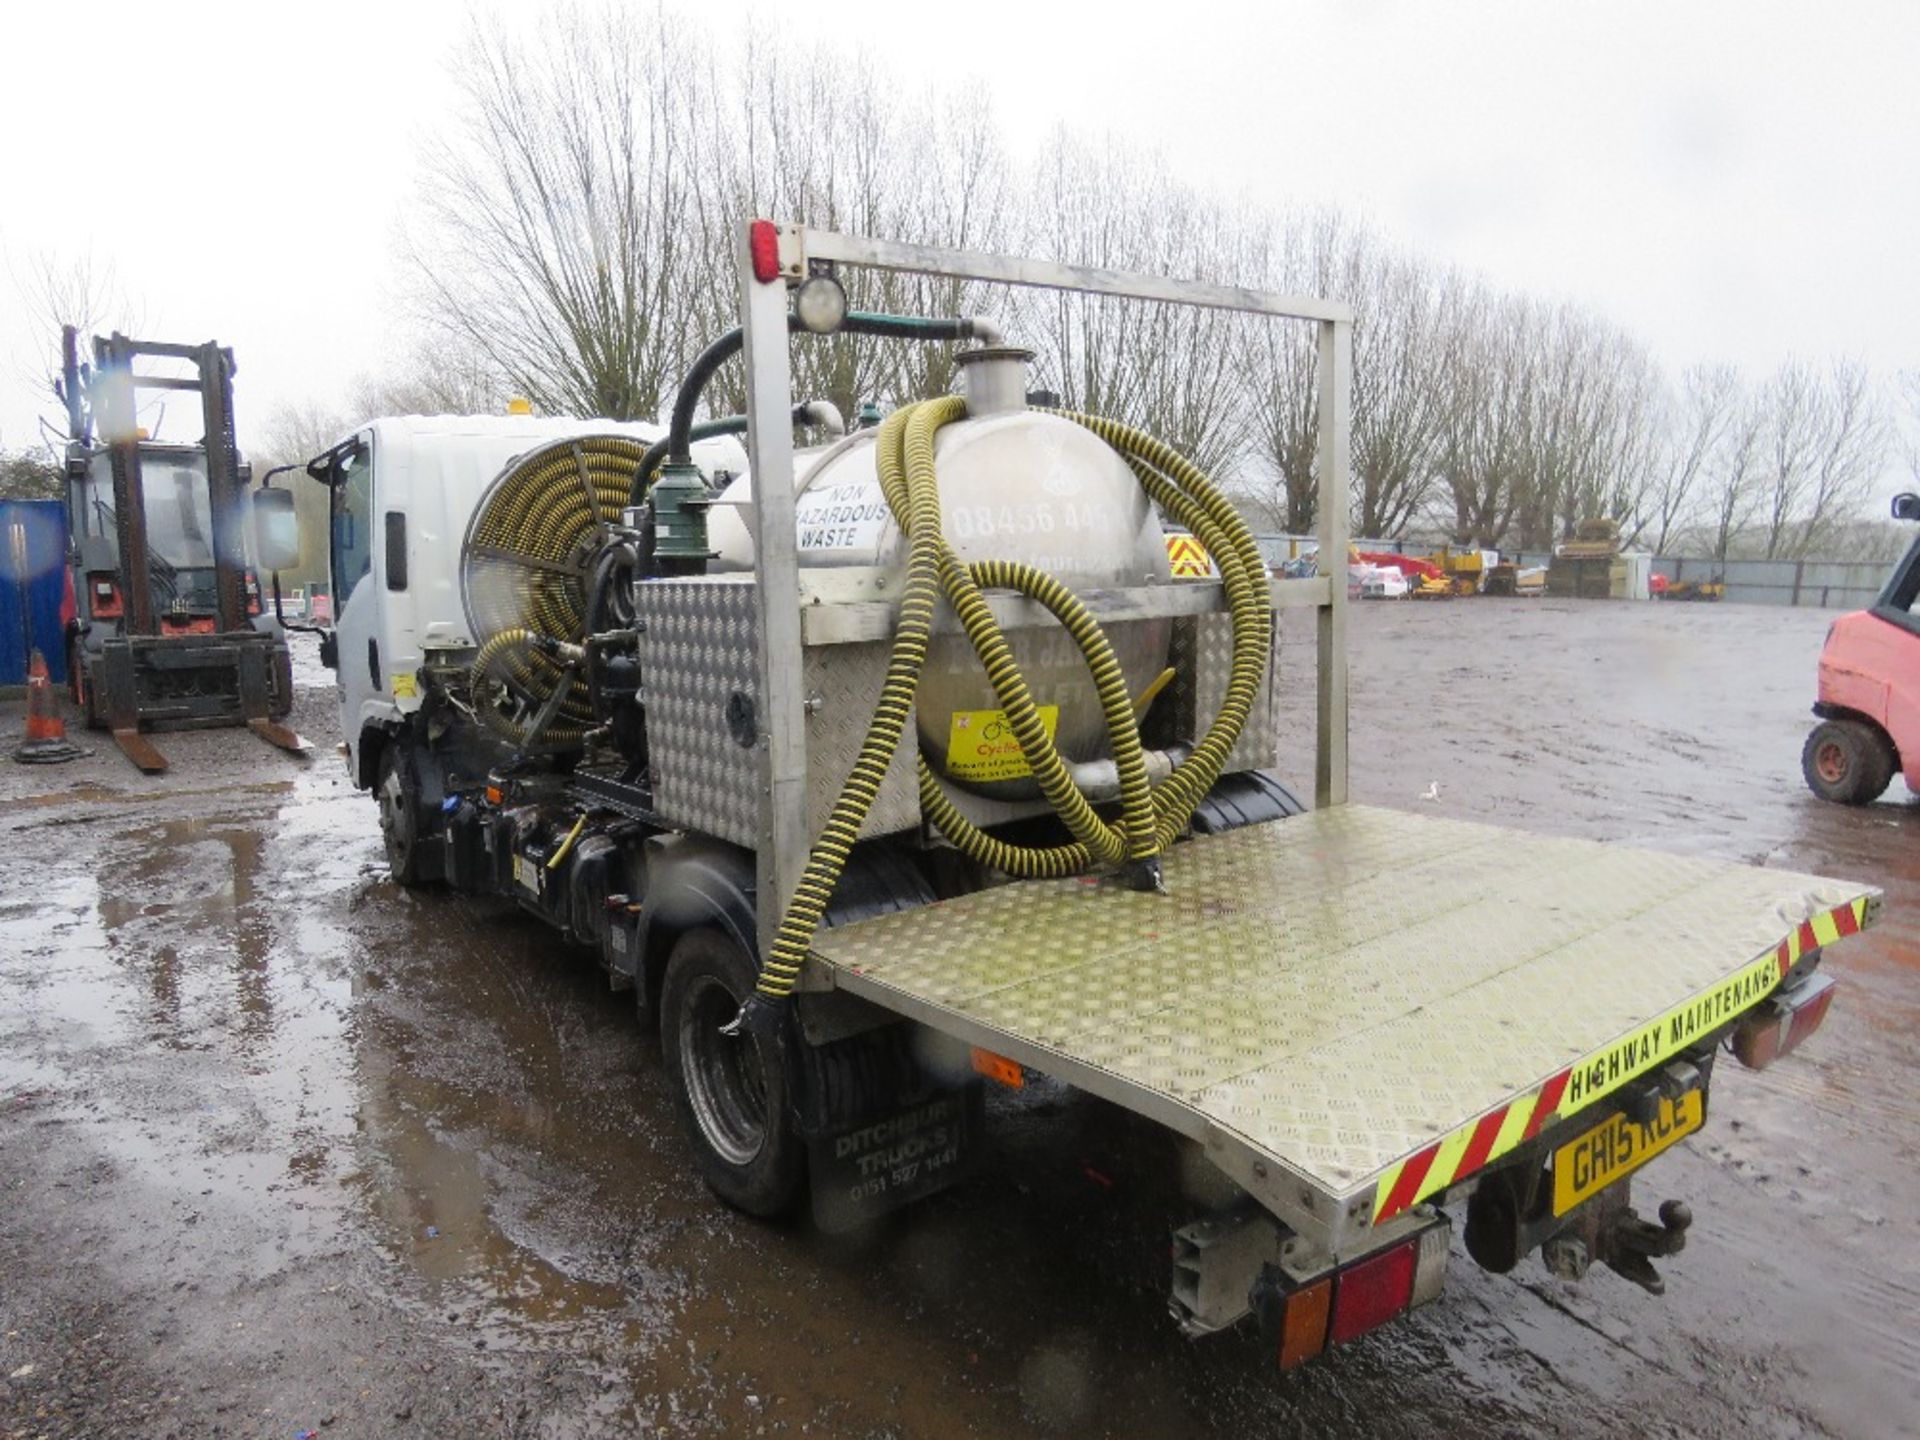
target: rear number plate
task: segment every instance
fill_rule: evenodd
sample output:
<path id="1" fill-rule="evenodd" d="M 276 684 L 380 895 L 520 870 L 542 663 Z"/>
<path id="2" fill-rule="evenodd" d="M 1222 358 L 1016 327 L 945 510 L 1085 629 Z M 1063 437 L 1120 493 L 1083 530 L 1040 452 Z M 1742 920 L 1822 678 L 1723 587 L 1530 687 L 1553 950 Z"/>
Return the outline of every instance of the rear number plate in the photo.
<path id="1" fill-rule="evenodd" d="M 1704 1092 L 1696 1088 L 1675 1100 L 1661 1100 L 1658 1118 L 1645 1127 L 1618 1113 L 1554 1151 L 1554 1216 L 1561 1216 L 1701 1127 L 1704 1121 Z"/>

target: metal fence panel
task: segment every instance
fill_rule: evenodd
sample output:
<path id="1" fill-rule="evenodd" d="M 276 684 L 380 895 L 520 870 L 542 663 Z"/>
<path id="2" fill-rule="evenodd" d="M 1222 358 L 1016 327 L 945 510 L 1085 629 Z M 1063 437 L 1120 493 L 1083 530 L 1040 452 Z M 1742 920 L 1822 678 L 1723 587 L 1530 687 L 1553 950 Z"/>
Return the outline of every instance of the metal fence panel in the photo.
<path id="1" fill-rule="evenodd" d="M 1834 561 L 1746 560 L 1718 561 L 1710 558 L 1663 556 L 1656 558 L 1652 569 L 1672 582 L 1701 582 L 1718 577 L 1726 581 L 1728 602 L 1836 609 L 1858 609 L 1871 604 L 1885 581 L 1883 565 Z"/>

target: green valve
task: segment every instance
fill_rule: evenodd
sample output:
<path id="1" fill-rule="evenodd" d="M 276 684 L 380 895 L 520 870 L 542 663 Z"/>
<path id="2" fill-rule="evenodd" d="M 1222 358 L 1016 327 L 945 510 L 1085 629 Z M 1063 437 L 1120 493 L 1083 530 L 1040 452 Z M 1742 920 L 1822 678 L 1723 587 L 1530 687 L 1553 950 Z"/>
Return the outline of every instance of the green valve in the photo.
<path id="1" fill-rule="evenodd" d="M 689 463 L 677 464 L 669 463 L 663 467 L 650 491 L 655 513 L 656 557 L 662 561 L 705 561 L 711 554 L 708 537 L 706 513 L 711 500 L 705 480 L 698 466 Z"/>

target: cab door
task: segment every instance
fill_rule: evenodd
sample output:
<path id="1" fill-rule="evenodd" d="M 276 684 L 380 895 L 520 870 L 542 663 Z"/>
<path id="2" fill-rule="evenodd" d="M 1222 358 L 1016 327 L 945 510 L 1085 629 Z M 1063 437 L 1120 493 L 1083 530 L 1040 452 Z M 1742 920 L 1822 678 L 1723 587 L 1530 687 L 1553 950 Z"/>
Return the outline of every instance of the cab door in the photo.
<path id="1" fill-rule="evenodd" d="M 395 717 L 385 659 L 381 652 L 381 589 L 374 581 L 377 450 L 372 430 L 357 435 L 353 444 L 336 447 L 334 464 L 327 478 L 331 491 L 329 563 L 333 591 L 335 679 L 340 700 L 343 735 L 349 746 L 353 772 L 363 785 L 370 783 L 361 766 L 361 740 L 368 725 L 378 726 Z"/>

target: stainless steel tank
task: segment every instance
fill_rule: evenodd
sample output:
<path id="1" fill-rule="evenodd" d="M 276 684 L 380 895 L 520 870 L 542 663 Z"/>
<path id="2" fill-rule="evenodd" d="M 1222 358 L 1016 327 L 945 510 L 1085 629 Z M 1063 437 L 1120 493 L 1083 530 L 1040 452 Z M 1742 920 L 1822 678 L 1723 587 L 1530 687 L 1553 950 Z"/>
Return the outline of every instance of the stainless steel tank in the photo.
<path id="1" fill-rule="evenodd" d="M 935 449 L 945 534 L 962 560 L 996 558 L 1032 564 L 1079 592 L 1171 582 L 1161 522 L 1129 467 L 1104 441 L 1069 420 L 1024 408 L 1022 352 L 990 352 L 962 370 L 970 416 L 939 431 Z M 899 595 L 908 551 L 878 483 L 874 430 L 796 456 L 796 512 L 801 567 L 866 567 L 878 572 L 873 594 Z M 919 744 L 937 774 L 977 792 L 1011 800 L 1038 794 L 1024 760 L 1000 717 L 997 699 L 965 635 L 940 635 L 931 646 L 916 703 Z M 1108 758 L 1104 721 L 1092 682 L 1078 648 L 1057 625 L 1008 635 L 1042 716 L 1053 720 L 1058 748 L 1070 763 Z M 1107 633 L 1136 697 L 1166 668 L 1171 622 L 1154 620 L 1109 624 Z M 714 572 L 751 569 L 753 544 L 741 511 L 751 504 L 751 476 L 744 476 L 725 491 L 709 516 Z"/>

